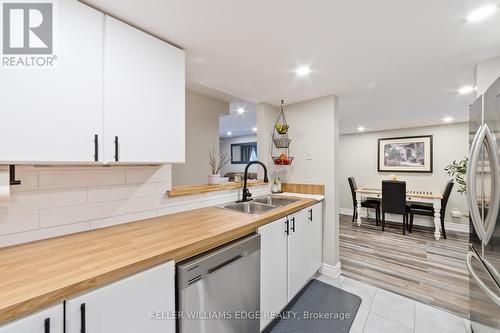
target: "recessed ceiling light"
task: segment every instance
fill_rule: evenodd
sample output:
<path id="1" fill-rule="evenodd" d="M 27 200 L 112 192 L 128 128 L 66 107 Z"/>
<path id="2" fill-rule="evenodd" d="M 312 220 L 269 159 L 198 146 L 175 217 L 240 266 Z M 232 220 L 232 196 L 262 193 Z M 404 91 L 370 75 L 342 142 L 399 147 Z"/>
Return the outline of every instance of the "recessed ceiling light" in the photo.
<path id="1" fill-rule="evenodd" d="M 356 129 L 361 132 L 365 130 L 365 127 L 364 126 L 360 126 Z"/>
<path id="2" fill-rule="evenodd" d="M 465 95 L 471 93 L 476 90 L 476 88 L 470 85 L 467 85 L 460 88 L 459 88 L 458 92 L 463 95 Z"/>
<path id="3" fill-rule="evenodd" d="M 469 22 L 478 22 L 483 20 L 489 17 L 495 13 L 497 9 L 497 5 L 486 5 L 488 6 L 481 7 L 471 12 L 467 15 L 466 20 Z"/>
<path id="4" fill-rule="evenodd" d="M 232 132 L 231 131 L 227 131 L 227 136 L 231 136 L 232 134 Z"/>
<path id="5" fill-rule="evenodd" d="M 240 108 L 236 108 L 238 109 L 236 110 L 239 114 L 243 114 L 245 111 L 246 110 L 242 107 L 238 107 Z"/>
<path id="6" fill-rule="evenodd" d="M 311 68 L 308 66 L 299 66 L 295 71 L 296 75 L 300 77 L 304 77 L 309 75 L 311 72 Z"/>
<path id="7" fill-rule="evenodd" d="M 255 132 L 257 132 L 258 128 L 257 130 L 257 127 L 253 127 L 252 131 Z"/>
<path id="8" fill-rule="evenodd" d="M 444 122 L 448 123 L 453 121 L 453 118 L 449 116 L 445 117 L 443 119 Z"/>

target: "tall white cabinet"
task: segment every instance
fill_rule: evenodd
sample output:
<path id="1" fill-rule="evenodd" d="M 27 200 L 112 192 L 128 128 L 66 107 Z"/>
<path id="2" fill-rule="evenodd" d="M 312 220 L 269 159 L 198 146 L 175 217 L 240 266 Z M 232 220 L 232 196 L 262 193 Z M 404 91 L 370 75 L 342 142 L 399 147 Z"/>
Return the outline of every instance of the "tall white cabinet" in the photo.
<path id="1" fill-rule="evenodd" d="M 111 17 L 105 16 L 105 62 L 104 66 L 105 96 L 104 100 L 105 142 L 104 150 L 106 162 L 143 163 L 184 162 L 185 112 L 185 56 L 184 51 Z"/>
<path id="2" fill-rule="evenodd" d="M 273 320 L 271 314 L 278 314 L 297 294 L 305 285 L 310 278 L 315 274 L 322 264 L 322 202 L 310 207 L 258 228 L 258 232 L 261 236 L 261 318 L 260 325 L 262 330 Z"/>
<path id="3" fill-rule="evenodd" d="M 0 141 L 2 145 L 0 152 L 0 163 L 23 163 L 36 162 L 47 163 L 51 162 L 88 163 L 95 161 L 94 136 L 102 137 L 103 71 L 103 34 L 104 14 L 93 9 L 77 1 L 68 0 L 57 2 L 54 24 L 54 53 L 57 57 L 52 68 L 13 68 L 3 67 L 0 71 Z"/>

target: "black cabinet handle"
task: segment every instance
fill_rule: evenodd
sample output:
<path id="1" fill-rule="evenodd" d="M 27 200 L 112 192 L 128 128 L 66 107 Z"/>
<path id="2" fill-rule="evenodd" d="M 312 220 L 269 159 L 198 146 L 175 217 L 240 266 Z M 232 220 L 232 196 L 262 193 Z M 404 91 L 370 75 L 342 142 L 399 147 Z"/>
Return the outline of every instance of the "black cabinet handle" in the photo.
<path id="1" fill-rule="evenodd" d="M 309 221 L 313 221 L 313 210 L 311 209 L 309 209 Z"/>
<path id="2" fill-rule="evenodd" d="M 99 153 L 98 148 L 99 150 L 98 141 L 98 137 L 97 133 L 94 137 L 94 160 L 97 162 L 99 159 Z"/>
<path id="3" fill-rule="evenodd" d="M 82 333 L 86 333 L 86 307 L 85 303 L 82 303 L 80 307 L 81 321 L 81 328 L 80 332 Z"/>
<path id="4" fill-rule="evenodd" d="M 119 160 L 119 140 L 118 136 L 115 136 L 114 142 L 115 152 L 115 161 L 118 162 Z"/>
<path id="5" fill-rule="evenodd" d="M 295 217 L 293 217 L 291 218 L 292 224 L 291 230 L 294 232 L 295 232 Z"/>
<path id="6" fill-rule="evenodd" d="M 288 236 L 289 234 L 289 221 L 287 217 L 285 224 L 286 224 L 286 231 L 285 231 Z"/>
<path id="7" fill-rule="evenodd" d="M 50 318 L 46 318 L 44 322 L 44 333 L 50 333 Z"/>

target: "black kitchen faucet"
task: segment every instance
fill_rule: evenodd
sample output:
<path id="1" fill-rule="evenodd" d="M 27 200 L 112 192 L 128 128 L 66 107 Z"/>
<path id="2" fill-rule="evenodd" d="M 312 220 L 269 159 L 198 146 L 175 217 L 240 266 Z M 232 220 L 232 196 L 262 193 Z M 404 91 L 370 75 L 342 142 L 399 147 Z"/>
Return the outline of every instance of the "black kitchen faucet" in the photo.
<path id="1" fill-rule="evenodd" d="M 263 167 L 264 171 L 264 183 L 268 183 L 267 169 L 265 165 L 261 162 L 256 160 L 248 163 L 245 168 L 244 175 L 244 184 L 242 192 L 242 199 L 235 202 L 245 202 L 253 200 L 251 199 L 252 195 L 248 189 L 247 186 L 248 174 L 248 170 L 251 165 L 255 164 L 259 164 Z"/>

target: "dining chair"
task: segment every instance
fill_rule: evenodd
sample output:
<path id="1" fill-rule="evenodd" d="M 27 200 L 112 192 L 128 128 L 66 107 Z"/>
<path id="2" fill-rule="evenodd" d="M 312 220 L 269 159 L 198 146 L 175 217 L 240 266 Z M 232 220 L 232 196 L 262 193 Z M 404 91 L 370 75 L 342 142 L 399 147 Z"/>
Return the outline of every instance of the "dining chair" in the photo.
<path id="1" fill-rule="evenodd" d="M 374 199 L 368 199 L 361 202 L 361 207 L 370 208 L 371 208 L 375 209 L 376 219 L 376 223 L 377 227 L 379 225 L 380 217 L 380 207 L 381 203 L 380 200 Z M 356 195 L 357 185 L 355 181 L 354 177 L 349 177 L 348 180 L 351 191 L 353 203 L 353 211 L 352 222 L 354 222 L 357 218 L 357 204 Z"/>
<path id="2" fill-rule="evenodd" d="M 448 181 L 443 192 L 443 197 L 441 200 L 441 204 L 440 217 L 442 234 L 444 239 L 447 239 L 445 228 L 445 217 L 447 204 L 453 188 L 454 184 L 452 181 Z M 411 204 L 409 211 L 410 216 L 409 227 L 409 232 L 412 232 L 413 223 L 414 215 L 434 216 L 434 210 L 433 205 L 429 204 L 430 205 L 418 204 Z"/>
<path id="3" fill-rule="evenodd" d="M 387 213 L 398 214 L 403 215 L 403 235 L 405 235 L 405 230 L 408 223 L 408 208 L 406 204 L 406 182 L 401 181 L 384 180 L 382 183 L 382 232 L 385 228 L 385 214 Z"/>

